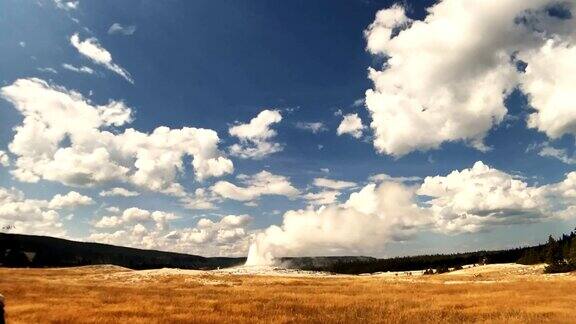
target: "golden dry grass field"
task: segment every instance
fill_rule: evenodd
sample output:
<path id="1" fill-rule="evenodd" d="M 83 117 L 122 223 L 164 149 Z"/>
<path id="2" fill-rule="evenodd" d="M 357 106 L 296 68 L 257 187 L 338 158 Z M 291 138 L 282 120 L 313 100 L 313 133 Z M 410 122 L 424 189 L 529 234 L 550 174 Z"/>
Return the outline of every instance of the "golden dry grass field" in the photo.
<path id="1" fill-rule="evenodd" d="M 372 323 L 475 322 L 535 323 L 548 322 L 561 323 L 576 322 L 576 274 L 553 276 L 541 274 L 541 267 L 503 265 L 479 267 L 441 275 L 417 276 L 383 274 L 370 276 L 313 276 L 305 274 L 263 275 L 231 274 L 225 271 L 215 272 L 164 270 L 135 271 L 113 266 L 101 266 L 58 269 L 16 269 L 0 268 L 0 291 L 7 299 L 7 323 L 168 323 L 172 322 L 193 323 Z"/>

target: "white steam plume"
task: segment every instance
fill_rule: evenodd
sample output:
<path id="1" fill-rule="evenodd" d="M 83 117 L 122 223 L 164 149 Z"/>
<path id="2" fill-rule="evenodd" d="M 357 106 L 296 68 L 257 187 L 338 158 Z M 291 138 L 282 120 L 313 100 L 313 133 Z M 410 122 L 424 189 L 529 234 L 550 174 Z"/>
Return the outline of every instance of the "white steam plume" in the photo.
<path id="1" fill-rule="evenodd" d="M 514 224 L 528 224 L 554 218 L 573 218 L 576 201 L 576 171 L 567 174 L 563 181 L 539 186 L 531 185 L 509 174 L 478 161 L 469 168 L 453 171 L 446 175 L 430 176 L 425 178 L 420 185 L 410 186 L 400 182 L 386 181 L 378 185 L 370 183 L 357 192 L 352 193 L 344 204 L 329 204 L 316 209 L 310 206 L 306 209 L 287 211 L 283 217 L 283 223 L 279 226 L 272 226 L 255 235 L 249 250 L 247 265 L 272 265 L 277 257 L 349 254 L 381 254 L 386 243 L 404 239 L 420 230 L 427 230 L 446 234 L 471 233 Z"/>
<path id="2" fill-rule="evenodd" d="M 380 251 L 387 242 L 400 239 L 413 233 L 414 229 L 427 223 L 429 219 L 426 212 L 414 202 L 414 189 L 401 184 L 388 182 L 379 185 L 369 184 L 358 192 L 352 194 L 345 204 L 323 206 L 317 209 L 310 208 L 301 210 L 288 211 L 285 215 L 281 226 L 271 226 L 264 231 L 256 235 L 250 248 L 246 265 L 250 266 L 275 264 L 275 257 L 297 255 L 334 255 L 341 251 L 363 253 L 374 253 Z"/>

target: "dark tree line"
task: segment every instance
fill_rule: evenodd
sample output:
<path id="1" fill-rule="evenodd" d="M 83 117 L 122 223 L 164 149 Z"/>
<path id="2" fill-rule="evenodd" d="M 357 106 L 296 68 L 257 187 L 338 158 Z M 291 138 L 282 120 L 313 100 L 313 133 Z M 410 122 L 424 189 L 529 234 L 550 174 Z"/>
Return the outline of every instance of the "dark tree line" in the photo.
<path id="1" fill-rule="evenodd" d="M 547 267 L 545 268 L 545 272 L 550 273 L 568 272 L 576 270 L 576 231 L 570 232 L 572 233 L 562 235 L 559 239 L 549 236 L 547 244 L 539 247 L 529 248 L 517 262 L 523 264 L 528 264 L 547 263 Z"/>
<path id="2" fill-rule="evenodd" d="M 323 271 L 346 274 L 354 274 L 395 271 L 426 270 L 427 274 L 440 273 L 446 272 L 450 269 L 458 269 L 467 264 L 502 263 L 511 263 L 530 264 L 547 263 L 546 272 L 551 273 L 572 271 L 576 270 L 576 230 L 557 239 L 550 236 L 548 243 L 534 246 L 494 251 L 482 251 L 462 253 L 412 256 L 391 258 L 387 259 L 339 257 L 327 258 L 291 258 L 287 264 L 291 267 L 306 270 Z M 313 263 L 310 259 L 314 259 Z"/>
<path id="3" fill-rule="evenodd" d="M 289 267 L 314 271 L 324 271 L 345 274 L 356 274 L 395 271 L 404 271 L 434 269 L 432 273 L 440 273 L 469 264 L 490 263 L 512 263 L 517 261 L 525 252 L 529 248 L 516 248 L 516 249 L 493 251 L 483 251 L 460 253 L 427 255 L 399 257 L 385 259 L 367 258 L 356 259 L 335 257 L 322 263 L 317 262 L 313 264 L 306 262 L 299 262 L 299 258 L 294 258 L 290 260 Z"/>

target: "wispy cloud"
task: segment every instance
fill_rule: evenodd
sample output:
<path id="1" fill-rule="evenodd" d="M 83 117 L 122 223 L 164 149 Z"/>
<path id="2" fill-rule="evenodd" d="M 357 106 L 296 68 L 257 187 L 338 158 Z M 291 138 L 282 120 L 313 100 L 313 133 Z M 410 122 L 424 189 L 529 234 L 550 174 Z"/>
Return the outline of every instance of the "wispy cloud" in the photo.
<path id="1" fill-rule="evenodd" d="M 43 72 L 51 73 L 56 74 L 59 72 L 53 68 L 49 67 L 45 67 L 43 68 L 37 68 L 38 71 Z"/>
<path id="2" fill-rule="evenodd" d="M 527 147 L 527 152 L 533 151 L 537 151 L 537 155 L 544 157 L 548 157 L 556 159 L 566 164 L 576 164 L 576 155 L 572 154 L 572 155 L 568 154 L 567 149 L 559 149 L 551 146 L 549 142 L 545 142 L 538 144 L 533 144 Z"/>
<path id="3" fill-rule="evenodd" d="M 94 63 L 99 64 L 104 66 L 108 69 L 112 71 L 121 76 L 129 82 L 134 84 L 134 81 L 130 75 L 125 69 L 113 62 L 112 55 L 100 44 L 96 38 L 88 38 L 82 41 L 79 37 L 78 34 L 74 34 L 70 39 L 71 44 L 77 49 L 79 53 L 93 61 Z"/>
<path id="4" fill-rule="evenodd" d="M 327 127 L 321 122 L 297 122 L 296 124 L 296 128 L 312 132 L 312 133 L 316 134 L 327 130 Z"/>
<path id="5" fill-rule="evenodd" d="M 108 34 L 113 35 L 121 35 L 128 36 L 134 34 L 136 30 L 137 29 L 135 25 L 122 25 L 119 23 L 113 23 L 108 30 Z"/>
<path id="6" fill-rule="evenodd" d="M 54 0 L 54 4 L 55 4 L 57 8 L 67 11 L 74 10 L 78 9 L 79 5 L 79 1 L 56 0 Z"/>
<path id="7" fill-rule="evenodd" d="M 90 74 L 94 74 L 94 70 L 86 66 L 83 66 L 77 67 L 70 64 L 65 63 L 61 65 L 63 68 L 74 72 L 81 73 Z"/>

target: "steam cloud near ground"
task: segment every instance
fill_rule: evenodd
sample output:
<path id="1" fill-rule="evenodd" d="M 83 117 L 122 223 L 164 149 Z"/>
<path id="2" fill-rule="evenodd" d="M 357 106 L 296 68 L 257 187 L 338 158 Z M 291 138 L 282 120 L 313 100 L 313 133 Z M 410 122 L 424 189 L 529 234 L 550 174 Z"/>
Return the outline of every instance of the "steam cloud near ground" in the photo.
<path id="1" fill-rule="evenodd" d="M 421 231 L 434 231 L 448 234 L 477 232 L 498 226 L 539 221 L 551 218 L 574 217 L 573 207 L 576 202 L 576 172 L 568 173 L 563 181 L 541 186 L 532 186 L 514 176 L 478 161 L 470 168 L 453 171 L 445 176 L 426 177 L 421 184 L 412 186 L 404 183 L 388 181 L 368 184 L 357 192 L 350 194 L 348 200 L 341 204 L 337 203 L 285 212 L 281 226 L 274 225 L 255 235 L 249 251 L 246 265 L 273 265 L 277 257 L 347 254 L 380 254 L 386 243 L 405 239 Z"/>
<path id="2" fill-rule="evenodd" d="M 353 193 L 344 204 L 323 206 L 317 209 L 312 208 L 300 210 L 289 211 L 285 214 L 282 226 L 271 226 L 264 231 L 256 235 L 249 251 L 246 265 L 267 265 L 274 264 L 274 258 L 279 256 L 296 255 L 306 255 L 317 253 L 332 253 L 342 250 L 348 251 L 353 250 L 359 253 L 377 250 L 390 240 L 398 239 L 411 234 L 416 227 L 426 224 L 429 220 L 425 211 L 414 203 L 414 190 L 399 183 L 384 183 L 379 185 L 369 184 L 357 193 Z"/>

